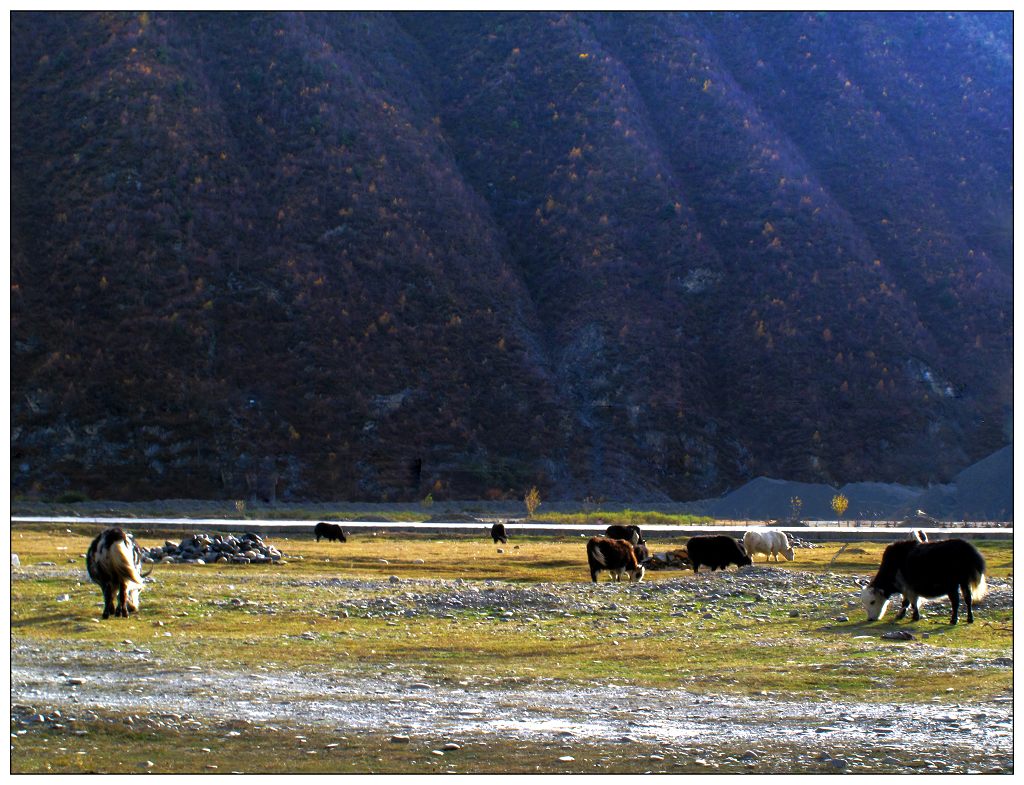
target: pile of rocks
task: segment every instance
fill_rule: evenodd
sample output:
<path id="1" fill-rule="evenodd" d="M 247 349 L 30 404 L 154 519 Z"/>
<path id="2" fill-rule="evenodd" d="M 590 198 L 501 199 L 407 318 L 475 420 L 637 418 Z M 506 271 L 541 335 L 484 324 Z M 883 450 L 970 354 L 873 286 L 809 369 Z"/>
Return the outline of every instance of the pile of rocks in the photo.
<path id="1" fill-rule="evenodd" d="M 812 549 L 820 547 L 820 545 L 788 534 L 791 546 L 795 548 L 803 548 Z"/>
<path id="2" fill-rule="evenodd" d="M 257 563 L 281 563 L 284 556 L 277 548 L 264 542 L 258 534 L 247 532 L 241 536 L 197 534 L 186 537 L 178 544 L 168 541 L 162 546 L 156 546 L 150 549 L 143 549 L 143 563 L 180 563 L 193 564 L 226 563 L 242 564 Z"/>

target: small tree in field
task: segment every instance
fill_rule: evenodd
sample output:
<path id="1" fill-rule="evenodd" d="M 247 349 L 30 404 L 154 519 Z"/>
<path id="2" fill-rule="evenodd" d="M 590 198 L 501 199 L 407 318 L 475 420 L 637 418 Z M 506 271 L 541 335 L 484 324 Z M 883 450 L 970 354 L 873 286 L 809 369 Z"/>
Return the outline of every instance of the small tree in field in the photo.
<path id="1" fill-rule="evenodd" d="M 792 519 L 799 520 L 802 507 L 802 499 L 798 496 L 793 496 L 790 500 L 792 516 Z"/>
<path id="2" fill-rule="evenodd" d="M 833 499 L 831 504 L 832 508 L 836 513 L 840 520 L 848 508 L 849 502 L 847 498 L 842 494 L 837 494 Z"/>
<path id="3" fill-rule="evenodd" d="M 524 503 L 526 507 L 528 517 L 532 517 L 534 513 L 541 503 L 540 494 L 536 487 L 534 485 L 524 498 Z"/>

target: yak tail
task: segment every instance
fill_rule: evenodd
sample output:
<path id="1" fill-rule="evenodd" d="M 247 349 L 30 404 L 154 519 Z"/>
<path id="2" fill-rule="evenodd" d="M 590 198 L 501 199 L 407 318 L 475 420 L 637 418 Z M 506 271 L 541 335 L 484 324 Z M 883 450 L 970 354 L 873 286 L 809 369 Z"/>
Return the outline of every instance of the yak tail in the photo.
<path id="1" fill-rule="evenodd" d="M 976 602 L 982 600 L 987 593 L 987 583 L 985 575 L 982 573 L 977 579 L 970 584 L 972 602 Z"/>
<path id="2" fill-rule="evenodd" d="M 588 556 L 595 562 L 602 567 L 606 567 L 607 565 L 600 548 L 596 546 L 597 545 L 592 543 L 588 545 Z"/>
<path id="3" fill-rule="evenodd" d="M 137 584 L 141 587 L 144 582 L 144 576 L 140 575 L 134 560 L 134 553 L 131 544 L 125 539 L 112 546 L 110 553 L 110 566 L 112 570 L 118 577 Z"/>

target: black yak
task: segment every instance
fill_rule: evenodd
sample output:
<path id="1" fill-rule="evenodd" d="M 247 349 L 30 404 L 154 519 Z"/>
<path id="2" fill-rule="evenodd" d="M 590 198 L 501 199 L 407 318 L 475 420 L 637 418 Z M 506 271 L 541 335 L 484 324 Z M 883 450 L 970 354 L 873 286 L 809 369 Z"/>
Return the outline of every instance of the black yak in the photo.
<path id="1" fill-rule="evenodd" d="M 885 549 L 879 569 L 874 578 L 865 585 L 861 593 L 861 599 L 869 620 L 873 621 L 883 617 L 891 595 L 898 593 L 903 594 L 903 603 L 896 620 L 903 619 L 909 606 L 913 611 L 912 620 L 919 621 L 918 599 L 948 596 L 952 607 L 950 624 L 954 625 L 958 623 L 959 597 L 961 592 L 967 609 L 968 623 L 973 623 L 973 603 L 985 595 L 987 587 L 984 558 L 974 546 L 960 538 L 930 542 L 911 539 L 894 542 Z"/>
<path id="2" fill-rule="evenodd" d="M 495 544 L 499 542 L 507 545 L 508 537 L 503 523 L 497 522 L 492 525 L 490 532 L 492 539 Z"/>
<path id="3" fill-rule="evenodd" d="M 646 542 L 639 527 L 635 525 L 621 525 L 615 524 L 608 527 L 605 534 L 606 538 L 627 540 L 634 545 L 643 544 Z"/>
<path id="4" fill-rule="evenodd" d="M 712 570 L 724 569 L 731 564 L 739 566 L 748 566 L 752 564 L 752 560 L 736 539 L 726 535 L 699 535 L 689 539 L 686 549 L 695 574 L 701 565 L 709 566 Z"/>
<path id="5" fill-rule="evenodd" d="M 631 582 L 637 582 L 643 579 L 645 571 L 644 566 L 638 562 L 633 545 L 624 540 L 601 537 L 592 537 L 587 544 L 587 555 L 592 581 L 596 583 L 598 574 L 601 570 L 607 570 L 616 581 L 620 580 L 623 573 L 627 574 Z"/>
<path id="6" fill-rule="evenodd" d="M 139 611 L 139 596 L 144 584 L 144 579 L 149 573 L 141 573 L 142 561 L 141 550 L 130 533 L 116 527 L 104 530 L 91 542 L 86 555 L 87 570 L 91 579 L 101 587 L 104 600 L 104 610 L 101 618 L 108 619 L 112 612 L 115 617 L 126 617 Z M 113 601 L 115 593 L 117 597 L 116 607 Z"/>
<path id="7" fill-rule="evenodd" d="M 318 543 L 323 536 L 330 542 L 338 541 L 343 543 L 347 541 L 347 537 L 343 529 L 337 524 L 322 522 L 318 522 L 314 528 L 314 534 Z"/>

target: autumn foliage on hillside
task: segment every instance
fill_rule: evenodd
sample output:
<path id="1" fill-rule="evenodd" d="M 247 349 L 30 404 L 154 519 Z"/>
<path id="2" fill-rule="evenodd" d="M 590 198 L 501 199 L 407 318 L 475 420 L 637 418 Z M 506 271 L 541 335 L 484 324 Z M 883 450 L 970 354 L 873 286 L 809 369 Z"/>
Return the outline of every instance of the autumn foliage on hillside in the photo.
<path id="1" fill-rule="evenodd" d="M 713 495 L 760 474 L 810 481 L 942 481 L 1007 442 L 1012 383 L 1012 43 L 1006 14 L 12 13 L 12 475 L 15 492 L 47 496 L 68 490 L 125 498 L 169 496 L 368 499 L 517 498 L 536 485 L 545 497 L 690 498 Z"/>

